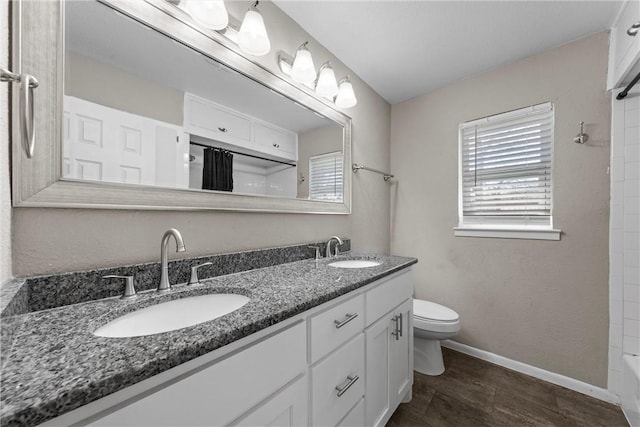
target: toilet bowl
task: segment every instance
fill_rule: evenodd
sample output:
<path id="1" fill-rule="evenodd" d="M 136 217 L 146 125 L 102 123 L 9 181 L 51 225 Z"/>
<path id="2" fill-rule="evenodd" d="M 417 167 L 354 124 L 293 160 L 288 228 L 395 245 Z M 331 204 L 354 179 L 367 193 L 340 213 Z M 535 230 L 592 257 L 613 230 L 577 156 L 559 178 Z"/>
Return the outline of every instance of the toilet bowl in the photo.
<path id="1" fill-rule="evenodd" d="M 414 340 L 414 370 L 424 374 L 433 376 L 442 374 L 445 369 L 442 354 L 440 341 L 454 337 L 460 331 L 460 321 L 459 316 L 454 310 L 439 304 L 433 302 L 417 299 L 413 299 L 413 306 Z"/>

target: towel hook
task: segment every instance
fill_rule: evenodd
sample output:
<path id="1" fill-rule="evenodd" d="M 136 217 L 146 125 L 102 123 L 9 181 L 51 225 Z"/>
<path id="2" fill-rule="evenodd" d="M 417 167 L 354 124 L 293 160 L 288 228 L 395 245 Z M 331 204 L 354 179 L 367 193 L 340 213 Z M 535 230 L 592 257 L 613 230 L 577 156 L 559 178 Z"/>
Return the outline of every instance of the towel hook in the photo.
<path id="1" fill-rule="evenodd" d="M 580 133 L 574 137 L 573 141 L 576 143 L 583 144 L 587 142 L 589 138 L 587 134 L 583 132 L 584 121 L 580 121 Z"/>

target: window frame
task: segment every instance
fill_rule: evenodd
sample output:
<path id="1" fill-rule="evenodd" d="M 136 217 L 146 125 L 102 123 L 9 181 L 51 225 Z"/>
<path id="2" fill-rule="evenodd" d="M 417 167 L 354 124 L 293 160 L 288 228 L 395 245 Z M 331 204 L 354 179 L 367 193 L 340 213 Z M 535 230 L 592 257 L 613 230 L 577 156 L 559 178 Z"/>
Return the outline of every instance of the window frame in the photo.
<path id="1" fill-rule="evenodd" d="M 554 177 L 553 171 L 555 136 L 555 105 L 551 102 L 546 102 L 461 123 L 458 128 L 458 223 L 454 230 L 454 236 L 459 237 L 483 237 L 521 239 L 552 240 L 560 240 L 561 230 L 553 228 L 553 217 L 554 199 L 553 195 Z M 520 217 L 501 218 L 494 216 L 465 217 L 463 212 L 464 208 L 463 196 L 464 192 L 464 174 L 463 130 L 470 126 L 483 124 L 490 125 L 506 120 L 529 116 L 534 113 L 538 113 L 546 110 L 554 112 L 551 116 L 551 140 L 550 151 L 551 155 L 550 166 L 551 174 L 550 197 L 551 201 L 548 220 L 546 216 L 540 219 L 525 214 Z"/>

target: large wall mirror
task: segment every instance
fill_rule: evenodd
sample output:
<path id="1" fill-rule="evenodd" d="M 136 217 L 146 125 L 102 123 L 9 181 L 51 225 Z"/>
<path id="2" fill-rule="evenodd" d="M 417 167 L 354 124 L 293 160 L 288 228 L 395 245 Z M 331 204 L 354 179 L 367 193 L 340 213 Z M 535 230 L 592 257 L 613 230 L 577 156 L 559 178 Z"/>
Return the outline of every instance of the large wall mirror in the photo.
<path id="1" fill-rule="evenodd" d="M 317 213 L 350 213 L 350 158 L 351 120 L 346 115 L 240 54 L 222 35 L 202 28 L 172 2 L 162 1 L 81 0 L 49 3 L 43 11 L 22 1 L 13 18 L 22 27 L 20 45 L 22 70 L 40 79 L 40 87 L 36 91 L 36 151 L 31 160 L 14 144 L 14 165 L 21 181 L 14 186 L 15 206 L 42 206 L 170 209 L 209 209 Z M 42 47 L 32 46 L 58 30 L 48 43 L 55 43 L 56 58 L 47 57 L 49 63 L 36 56 Z M 54 92 L 56 102 L 46 98 L 43 92 Z M 35 25 L 47 18 L 51 26 Z M 45 122 L 58 119 L 58 125 Z"/>

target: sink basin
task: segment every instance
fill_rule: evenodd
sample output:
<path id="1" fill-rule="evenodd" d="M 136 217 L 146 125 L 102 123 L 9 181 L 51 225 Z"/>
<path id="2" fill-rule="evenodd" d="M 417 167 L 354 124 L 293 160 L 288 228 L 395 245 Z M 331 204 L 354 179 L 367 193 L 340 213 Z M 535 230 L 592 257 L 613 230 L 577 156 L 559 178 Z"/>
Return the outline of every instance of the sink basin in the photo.
<path id="1" fill-rule="evenodd" d="M 215 319 L 232 312 L 245 305 L 250 300 L 246 296 L 235 294 L 209 294 L 174 300 L 143 308 L 115 319 L 95 331 L 94 335 L 104 337 L 132 337 L 149 335 L 176 330 Z"/>
<path id="2" fill-rule="evenodd" d="M 381 265 L 381 262 L 376 261 L 372 260 L 343 260 L 327 264 L 331 267 L 338 268 L 349 268 L 353 269 L 362 268 L 366 268 Z"/>

